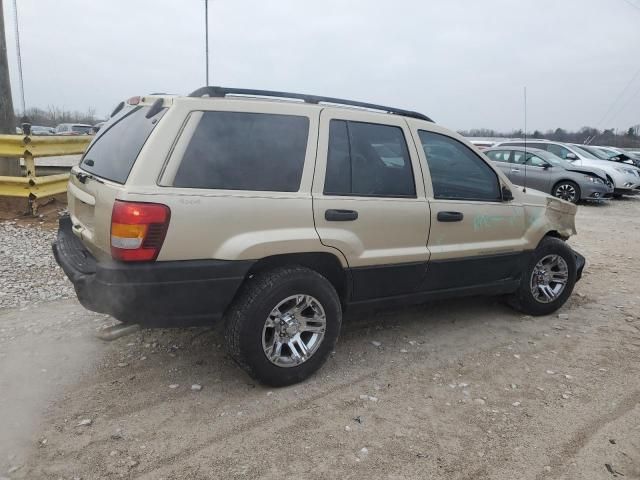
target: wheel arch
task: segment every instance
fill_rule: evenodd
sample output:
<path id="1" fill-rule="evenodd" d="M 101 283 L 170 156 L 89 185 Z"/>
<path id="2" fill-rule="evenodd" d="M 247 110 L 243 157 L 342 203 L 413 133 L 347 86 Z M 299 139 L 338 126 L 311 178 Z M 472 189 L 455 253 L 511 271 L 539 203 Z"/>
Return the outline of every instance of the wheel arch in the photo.
<path id="1" fill-rule="evenodd" d="M 259 260 L 253 265 L 247 273 L 246 279 L 261 272 L 284 266 L 298 265 L 311 269 L 324 276 L 334 287 L 342 303 L 344 303 L 349 296 L 351 291 L 351 279 L 347 269 L 343 267 L 338 257 L 328 252 L 310 252 L 306 253 L 279 254 L 266 257 Z"/>
<path id="2" fill-rule="evenodd" d="M 547 232 L 546 232 L 542 239 L 541 239 L 539 243 L 543 241 L 545 238 L 550 237 L 559 239 L 563 241 L 567 241 L 569 237 L 561 235 L 557 230 L 551 230 Z"/>

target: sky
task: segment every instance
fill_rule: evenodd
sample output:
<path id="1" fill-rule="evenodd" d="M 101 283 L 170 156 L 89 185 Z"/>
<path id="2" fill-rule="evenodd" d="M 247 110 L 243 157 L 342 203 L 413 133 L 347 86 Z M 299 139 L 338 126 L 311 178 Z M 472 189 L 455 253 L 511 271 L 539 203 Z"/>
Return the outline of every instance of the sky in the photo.
<path id="1" fill-rule="evenodd" d="M 419 111 L 451 129 L 489 128 L 507 132 L 524 128 L 524 86 L 527 90 L 527 130 L 576 129 L 586 126 L 624 129 L 640 123 L 640 0 L 321 0 L 209 0 L 211 85 L 290 91 L 354 99 Z M 94 107 L 98 116 L 105 117 L 120 100 L 153 92 L 186 94 L 205 84 L 204 0 L 17 0 L 26 105 L 84 111 Z M 20 110 L 12 0 L 4 0 L 6 30 L 15 110 Z"/>

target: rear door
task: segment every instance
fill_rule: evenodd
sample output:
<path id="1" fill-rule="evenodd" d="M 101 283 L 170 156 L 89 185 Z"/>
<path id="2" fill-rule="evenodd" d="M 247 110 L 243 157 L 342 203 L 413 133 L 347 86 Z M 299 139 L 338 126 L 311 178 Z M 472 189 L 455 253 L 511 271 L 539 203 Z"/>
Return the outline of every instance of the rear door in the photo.
<path id="1" fill-rule="evenodd" d="M 84 245 L 98 258 L 110 256 L 110 232 L 112 208 L 116 197 L 122 189 L 137 158 L 147 139 L 166 110 L 162 110 L 150 118 L 145 117 L 150 106 L 138 106 L 124 109 L 100 130 L 81 159 L 80 164 L 72 168 L 68 188 L 68 209 L 71 217 L 73 232 L 82 240 Z"/>
<path id="2" fill-rule="evenodd" d="M 354 301 L 398 295 L 416 291 L 424 279 L 429 253 L 427 246 L 430 218 L 429 207 L 425 197 L 420 164 L 405 120 L 401 117 L 328 108 L 321 111 L 318 152 L 312 192 L 315 227 L 323 244 L 334 248 L 344 255 L 352 272 Z"/>

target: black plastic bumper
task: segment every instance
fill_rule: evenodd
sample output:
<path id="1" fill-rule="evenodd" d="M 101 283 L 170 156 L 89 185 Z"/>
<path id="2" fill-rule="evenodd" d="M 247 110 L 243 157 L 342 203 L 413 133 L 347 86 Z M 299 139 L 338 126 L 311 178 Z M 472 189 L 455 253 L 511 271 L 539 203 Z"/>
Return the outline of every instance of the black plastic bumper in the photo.
<path id="1" fill-rule="evenodd" d="M 53 252 L 57 262 L 74 285 L 79 300 L 85 308 L 97 312 L 109 314 L 122 321 L 141 324 L 147 326 L 178 327 L 208 324 L 220 318 L 231 301 L 254 261 L 202 260 L 145 262 L 144 263 L 98 262 L 71 230 L 71 222 L 69 216 L 61 218 L 57 238 L 53 245 Z"/>
<path id="2" fill-rule="evenodd" d="M 584 267 L 586 262 L 585 257 L 578 253 L 574 251 L 574 253 L 576 257 L 576 281 L 578 281 L 581 279 Z"/>

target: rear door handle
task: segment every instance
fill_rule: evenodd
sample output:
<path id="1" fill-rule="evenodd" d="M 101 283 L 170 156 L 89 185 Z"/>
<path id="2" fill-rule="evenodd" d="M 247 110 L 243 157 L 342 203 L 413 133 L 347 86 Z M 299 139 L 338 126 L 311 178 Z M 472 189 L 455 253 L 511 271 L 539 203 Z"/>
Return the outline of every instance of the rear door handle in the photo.
<path id="1" fill-rule="evenodd" d="M 358 212 L 353 210 L 329 209 L 325 211 L 325 220 L 330 221 L 355 221 L 358 217 Z"/>
<path id="2" fill-rule="evenodd" d="M 442 211 L 437 213 L 437 220 L 441 222 L 455 222 L 462 221 L 464 216 L 461 212 L 447 211 Z"/>

